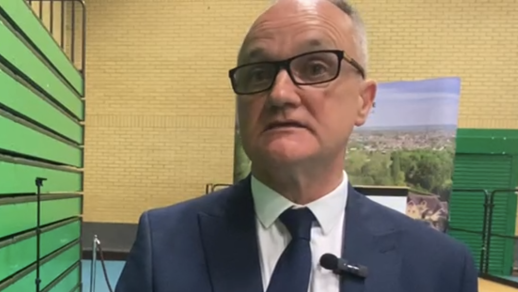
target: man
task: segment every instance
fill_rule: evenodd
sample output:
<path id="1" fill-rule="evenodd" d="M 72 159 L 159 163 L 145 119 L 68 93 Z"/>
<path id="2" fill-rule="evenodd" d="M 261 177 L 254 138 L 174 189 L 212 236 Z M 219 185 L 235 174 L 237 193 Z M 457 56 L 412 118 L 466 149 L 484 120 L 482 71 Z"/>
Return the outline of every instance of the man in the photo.
<path id="1" fill-rule="evenodd" d="M 464 245 L 404 215 L 377 204 L 355 191 L 348 182 L 343 166 L 347 141 L 354 127 L 363 125 L 373 104 L 376 92 L 376 83 L 366 78 L 367 53 L 365 32 L 359 16 L 347 3 L 337 0 L 280 0 L 260 16 L 253 25 L 245 39 L 238 58 L 238 66 L 228 72 L 237 98 L 239 124 L 245 150 L 252 162 L 252 176 L 224 190 L 172 206 L 143 213 L 140 220 L 137 237 L 115 292 L 431 292 L 477 292 L 477 275 L 472 258 Z M 323 268 L 318 262 L 326 252 L 351 262 L 347 269 L 331 271 Z"/>

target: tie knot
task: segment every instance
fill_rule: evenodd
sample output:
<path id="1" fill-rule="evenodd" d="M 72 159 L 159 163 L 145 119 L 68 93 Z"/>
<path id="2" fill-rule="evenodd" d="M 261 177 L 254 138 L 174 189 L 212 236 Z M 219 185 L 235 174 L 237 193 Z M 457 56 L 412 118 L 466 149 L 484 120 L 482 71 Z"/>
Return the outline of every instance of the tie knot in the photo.
<path id="1" fill-rule="evenodd" d="M 311 229 L 313 221 L 315 221 L 315 217 L 313 213 L 307 208 L 299 208 L 295 209 L 291 208 L 281 213 L 280 218 L 281 222 L 286 226 L 291 235 L 292 239 L 301 239 L 310 240 Z"/>

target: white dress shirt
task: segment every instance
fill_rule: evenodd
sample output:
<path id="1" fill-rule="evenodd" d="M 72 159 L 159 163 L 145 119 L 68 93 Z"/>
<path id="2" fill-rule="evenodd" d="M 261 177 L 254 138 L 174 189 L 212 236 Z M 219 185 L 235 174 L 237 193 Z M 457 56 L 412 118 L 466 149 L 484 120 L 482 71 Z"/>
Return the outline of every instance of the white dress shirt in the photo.
<path id="1" fill-rule="evenodd" d="M 347 175 L 344 171 L 344 177 L 342 182 L 335 190 L 323 197 L 307 205 L 318 221 L 312 228 L 311 232 L 312 268 L 308 292 L 339 292 L 339 277 L 331 272 L 320 267 L 319 262 L 321 256 L 326 253 L 331 253 L 340 257 L 342 249 L 342 241 L 343 225 L 348 192 L 348 180 Z M 290 234 L 278 218 L 285 210 L 293 206 L 300 207 L 274 191 L 256 179 L 252 175 L 251 185 L 257 221 L 257 228 L 263 286 L 266 291 L 276 264 L 282 253 L 287 246 L 291 238 Z"/>

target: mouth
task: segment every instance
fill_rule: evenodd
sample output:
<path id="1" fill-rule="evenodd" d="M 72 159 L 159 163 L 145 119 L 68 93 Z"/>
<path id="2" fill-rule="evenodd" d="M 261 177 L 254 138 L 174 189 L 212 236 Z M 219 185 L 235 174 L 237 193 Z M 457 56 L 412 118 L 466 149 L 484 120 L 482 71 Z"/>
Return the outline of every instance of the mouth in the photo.
<path id="1" fill-rule="evenodd" d="M 296 121 L 284 121 L 280 122 L 273 122 L 267 125 L 267 126 L 264 131 L 266 132 L 267 131 L 281 129 L 296 128 L 307 129 L 307 127 L 301 123 L 300 123 Z"/>

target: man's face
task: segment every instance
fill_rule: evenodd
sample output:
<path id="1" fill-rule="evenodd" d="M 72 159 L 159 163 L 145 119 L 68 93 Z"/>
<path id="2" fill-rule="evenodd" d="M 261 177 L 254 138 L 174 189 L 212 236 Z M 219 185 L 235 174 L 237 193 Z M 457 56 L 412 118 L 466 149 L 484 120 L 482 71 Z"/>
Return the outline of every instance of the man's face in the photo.
<path id="1" fill-rule="evenodd" d="M 349 136 L 355 125 L 359 126 L 363 124 L 372 105 L 376 89 L 375 82 L 363 80 L 357 69 L 344 60 L 332 59 L 335 55 L 310 55 L 306 58 L 302 57 L 292 63 L 292 76 L 308 79 L 315 78 L 333 70 L 332 65 L 334 61 L 340 67 L 338 77 L 329 82 L 311 85 L 296 85 L 286 70 L 282 69 L 278 72 L 273 87 L 269 90 L 249 95 L 237 95 L 239 125 L 244 149 L 254 163 L 269 161 L 275 163 L 295 163 L 314 159 L 337 158 L 342 155 Z M 239 65 L 257 62 L 285 60 L 304 53 L 323 50 L 342 50 L 357 61 L 358 53 L 354 44 L 352 22 L 344 13 L 328 1 L 300 1 L 281 1 L 268 10 L 256 21 L 245 40 L 239 60 Z M 248 74 L 248 81 L 259 83 L 268 79 L 270 72 L 258 70 Z"/>

